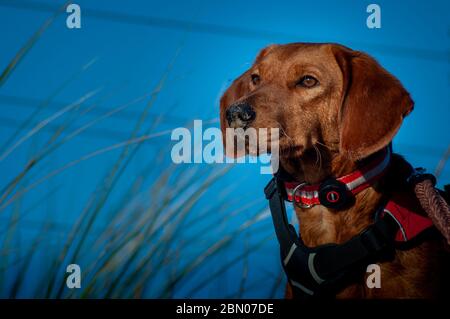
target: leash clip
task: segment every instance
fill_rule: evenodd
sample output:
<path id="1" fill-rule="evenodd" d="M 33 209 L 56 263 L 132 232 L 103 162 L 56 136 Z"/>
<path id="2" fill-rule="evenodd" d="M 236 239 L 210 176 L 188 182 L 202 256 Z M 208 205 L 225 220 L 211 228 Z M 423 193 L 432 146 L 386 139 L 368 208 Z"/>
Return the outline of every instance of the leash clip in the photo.
<path id="1" fill-rule="evenodd" d="M 426 169 L 421 167 L 417 167 L 419 168 L 414 168 L 410 176 L 406 179 L 407 183 L 414 186 L 416 184 L 428 179 L 432 182 L 433 186 L 437 185 L 436 184 L 436 178 L 433 174 L 426 173 Z"/>

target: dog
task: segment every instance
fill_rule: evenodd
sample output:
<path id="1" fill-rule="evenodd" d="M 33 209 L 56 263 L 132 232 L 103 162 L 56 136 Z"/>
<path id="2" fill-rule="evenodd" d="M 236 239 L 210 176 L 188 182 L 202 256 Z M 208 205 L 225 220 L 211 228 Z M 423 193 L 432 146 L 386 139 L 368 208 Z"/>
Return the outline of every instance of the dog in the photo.
<path id="1" fill-rule="evenodd" d="M 401 126 L 403 119 L 413 110 L 414 104 L 410 95 L 398 80 L 369 55 L 338 44 L 320 43 L 294 43 L 282 45 L 270 45 L 259 52 L 253 65 L 233 82 L 220 99 L 220 114 L 221 128 L 225 137 L 226 128 L 240 128 L 244 130 L 251 128 L 278 128 L 280 132 L 278 144 L 280 167 L 296 180 L 313 185 L 318 184 L 330 177 L 344 176 L 358 169 L 375 154 L 388 147 Z M 392 258 L 378 262 L 381 270 L 381 288 L 369 288 L 366 283 L 367 274 L 343 288 L 336 294 L 336 298 L 434 298 L 442 296 L 447 282 L 445 275 L 446 247 L 438 233 L 431 231 L 401 249 L 396 249 Z M 412 167 L 400 156 L 393 153 L 386 172 L 369 186 L 355 195 L 352 204 L 338 210 L 320 205 L 309 207 L 295 206 L 302 240 L 309 247 L 333 243 L 340 244 L 346 242 L 372 224 L 374 212 L 387 194 L 400 193 L 413 194 L 405 181 Z M 286 290 L 286 298 L 292 298 L 292 288 L 289 283 Z"/>

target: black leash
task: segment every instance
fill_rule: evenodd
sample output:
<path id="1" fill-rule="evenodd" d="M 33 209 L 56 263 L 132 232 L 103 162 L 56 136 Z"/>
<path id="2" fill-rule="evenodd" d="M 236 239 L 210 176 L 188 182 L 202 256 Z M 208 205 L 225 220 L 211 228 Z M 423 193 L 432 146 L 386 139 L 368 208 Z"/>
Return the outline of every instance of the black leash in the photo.
<path id="1" fill-rule="evenodd" d="M 337 292 L 345 286 L 354 276 L 366 270 L 367 265 L 393 253 L 394 249 L 394 234 L 398 228 L 394 220 L 387 214 L 380 219 L 380 209 L 375 215 L 375 222 L 368 227 L 364 231 L 342 244 L 328 244 L 310 248 L 305 245 L 293 226 L 289 224 L 284 201 L 286 196 L 282 180 L 276 175 L 268 184 L 264 190 L 266 197 L 269 201 L 269 205 L 277 238 L 279 242 L 281 258 L 283 267 L 293 291 L 294 298 L 308 299 L 318 297 L 326 297 L 333 298 Z"/>

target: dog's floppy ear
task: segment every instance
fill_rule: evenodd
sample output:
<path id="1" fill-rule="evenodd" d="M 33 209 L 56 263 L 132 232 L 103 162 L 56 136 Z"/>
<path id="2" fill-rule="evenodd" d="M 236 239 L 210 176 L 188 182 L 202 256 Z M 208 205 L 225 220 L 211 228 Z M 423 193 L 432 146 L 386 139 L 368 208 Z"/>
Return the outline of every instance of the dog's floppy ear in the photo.
<path id="1" fill-rule="evenodd" d="M 383 68 L 372 58 L 364 53 L 355 51 L 339 46 L 334 46 L 332 49 L 338 64 L 342 71 L 344 84 L 343 89 L 342 103 L 339 115 L 340 135 L 340 152 L 355 160 L 364 158 L 383 148 L 389 144 L 400 127 L 404 117 L 412 111 L 414 104 L 408 93 L 397 79 Z"/>
<path id="2" fill-rule="evenodd" d="M 262 49 L 258 54 L 255 60 L 255 63 L 257 63 L 261 61 L 261 59 L 268 55 L 271 51 L 277 47 L 279 46 L 276 44 L 272 44 Z"/>

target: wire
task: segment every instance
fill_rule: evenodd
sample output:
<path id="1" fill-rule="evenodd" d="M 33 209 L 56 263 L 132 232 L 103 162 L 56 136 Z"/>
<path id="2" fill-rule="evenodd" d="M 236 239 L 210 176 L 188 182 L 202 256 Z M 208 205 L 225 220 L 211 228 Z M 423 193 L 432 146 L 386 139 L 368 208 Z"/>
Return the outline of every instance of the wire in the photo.
<path id="1" fill-rule="evenodd" d="M 248 39 L 277 40 L 285 40 L 294 41 L 299 38 L 313 42 L 317 42 L 317 37 L 313 38 L 298 34 L 288 34 L 288 33 L 254 29 L 239 27 L 189 21 L 176 19 L 162 18 L 117 12 L 88 8 L 83 7 L 82 11 L 83 15 L 89 16 L 98 19 L 128 24 L 143 26 L 186 31 L 200 33 L 235 37 Z M 351 42 L 353 46 L 361 47 L 385 54 L 396 56 L 409 56 L 421 59 L 434 60 L 450 63 L 450 53 L 448 49 L 444 51 L 416 48 L 370 43 L 361 43 Z M 54 13 L 59 7 L 53 4 L 27 1 L 18 1 L 4 0 L 0 2 L 0 6 L 24 10 L 28 10 Z"/>
<path id="2" fill-rule="evenodd" d="M 16 106 L 35 109 L 37 105 L 41 105 L 46 101 L 41 99 L 0 94 L 0 104 L 7 105 L 14 105 Z M 192 118 L 170 115 L 163 115 L 155 113 L 149 112 L 149 115 L 152 115 L 161 119 L 161 121 L 171 123 L 184 123 L 192 120 Z M 123 119 L 131 120 L 135 120 L 140 117 L 140 113 L 127 110 L 124 110 L 114 116 Z M 53 110 L 58 110 L 70 104 L 66 102 L 60 101 L 54 101 L 46 108 Z M 101 115 L 111 110 L 108 108 L 100 106 L 97 106 L 91 110 L 86 114 Z"/>
<path id="3" fill-rule="evenodd" d="M 90 129 L 83 133 L 84 134 L 79 136 L 83 137 L 98 138 L 102 139 L 113 140 L 113 141 L 122 140 L 126 139 L 128 136 L 126 132 L 121 132 L 114 130 L 94 128 L 90 128 Z M 0 124 L 4 127 L 14 128 L 20 126 L 22 122 L 19 120 L 8 118 L 0 117 Z M 51 123 L 43 128 L 43 130 L 53 132 L 60 130 L 60 125 Z"/>

